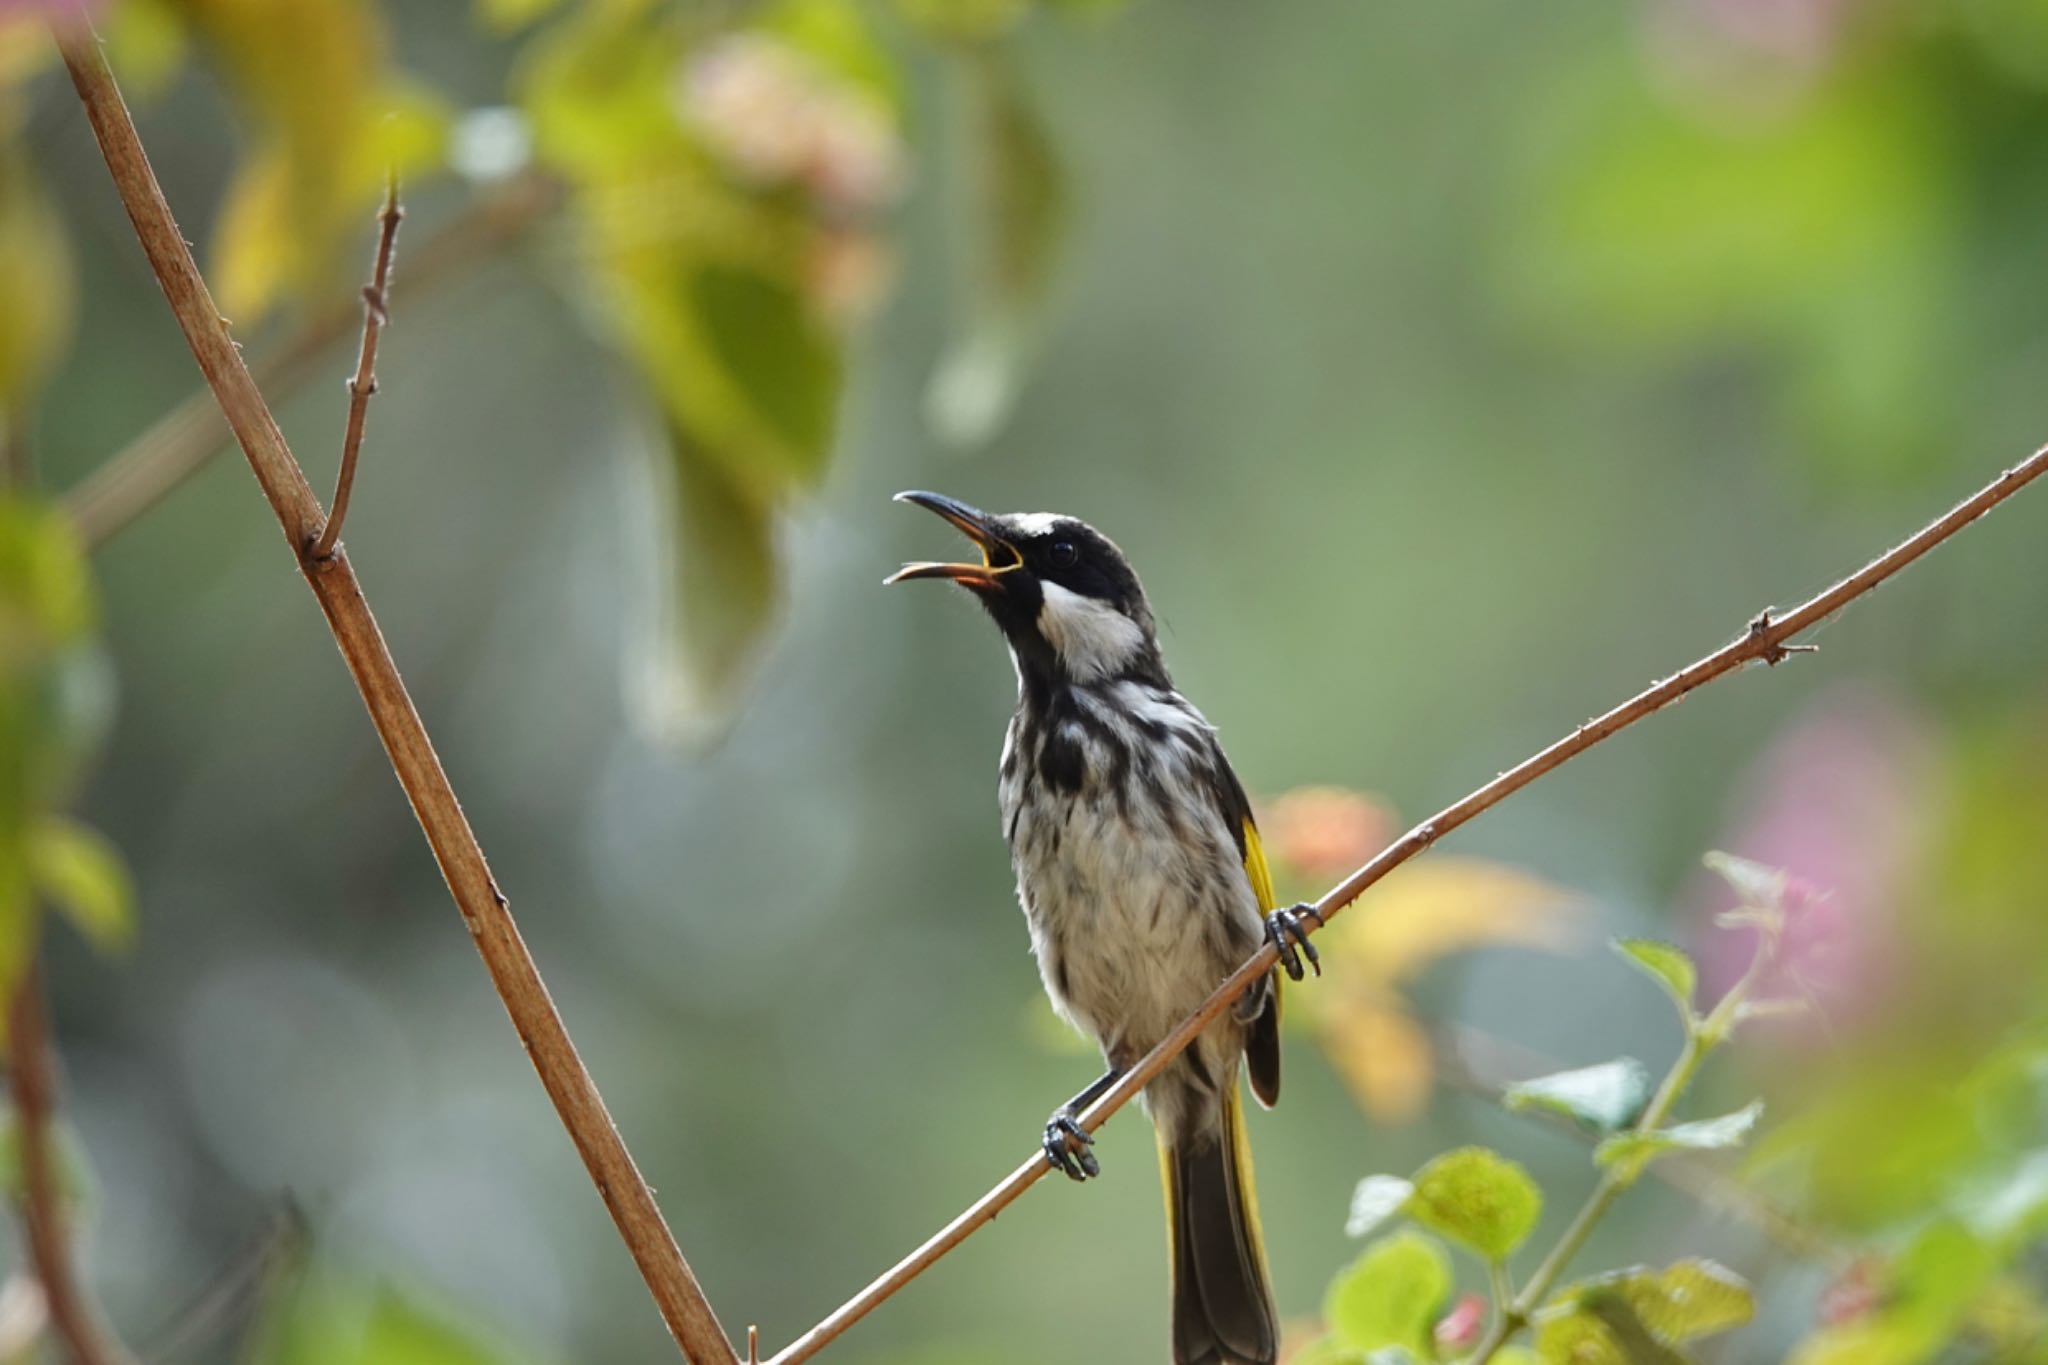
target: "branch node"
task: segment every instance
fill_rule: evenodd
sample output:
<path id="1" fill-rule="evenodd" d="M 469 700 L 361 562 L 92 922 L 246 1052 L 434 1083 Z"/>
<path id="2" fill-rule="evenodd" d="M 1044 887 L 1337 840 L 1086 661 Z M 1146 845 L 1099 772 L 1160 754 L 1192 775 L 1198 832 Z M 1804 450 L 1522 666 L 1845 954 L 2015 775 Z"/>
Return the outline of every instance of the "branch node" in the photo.
<path id="1" fill-rule="evenodd" d="M 1767 606 L 1747 624 L 1746 638 L 1758 646 L 1758 657 L 1771 668 L 1794 654 L 1818 652 L 1818 646 L 1810 644 L 1788 645 L 1772 637 L 1773 630 L 1780 624 L 1773 616 L 1773 608 Z"/>

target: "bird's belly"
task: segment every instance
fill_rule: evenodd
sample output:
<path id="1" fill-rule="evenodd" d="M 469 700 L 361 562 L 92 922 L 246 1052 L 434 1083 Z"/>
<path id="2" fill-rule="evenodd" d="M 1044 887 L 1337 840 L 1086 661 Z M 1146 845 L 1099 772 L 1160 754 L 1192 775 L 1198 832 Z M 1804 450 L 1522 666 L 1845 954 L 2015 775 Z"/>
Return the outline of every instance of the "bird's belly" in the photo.
<path id="1" fill-rule="evenodd" d="M 1146 811 L 1103 810 L 1077 799 L 1038 807 L 1029 802 L 1012 812 L 1012 848 L 1021 894 L 1043 980 L 1057 1010 L 1098 1042 L 1114 1064 L 1124 1065 L 1152 1046 L 1193 1009 L 1259 944 L 1262 917 L 1235 850 L 1218 820 L 1170 825 Z"/>

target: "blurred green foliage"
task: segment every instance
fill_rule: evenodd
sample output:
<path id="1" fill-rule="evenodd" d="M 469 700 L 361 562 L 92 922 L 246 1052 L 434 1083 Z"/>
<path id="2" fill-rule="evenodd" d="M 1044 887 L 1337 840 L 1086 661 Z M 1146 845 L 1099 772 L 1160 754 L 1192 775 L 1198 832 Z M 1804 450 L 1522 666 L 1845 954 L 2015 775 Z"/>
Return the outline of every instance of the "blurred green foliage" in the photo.
<path id="1" fill-rule="evenodd" d="M 67 517 L 55 506 L 0 495 L 0 981 L 16 981 L 36 943 L 38 911 L 45 902 L 67 913 L 80 929 L 102 946 L 117 947 L 129 937 L 132 891 L 119 857 L 100 835 L 62 815 L 105 731 L 108 706 L 105 666 L 94 637 L 98 609 L 87 565 Z"/>

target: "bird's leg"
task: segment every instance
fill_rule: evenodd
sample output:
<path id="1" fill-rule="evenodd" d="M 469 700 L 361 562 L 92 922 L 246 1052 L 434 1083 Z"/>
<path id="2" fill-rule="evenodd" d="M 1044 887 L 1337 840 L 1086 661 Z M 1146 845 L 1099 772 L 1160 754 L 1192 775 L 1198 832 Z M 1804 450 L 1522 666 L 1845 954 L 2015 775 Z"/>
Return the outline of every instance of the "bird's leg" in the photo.
<path id="1" fill-rule="evenodd" d="M 1301 981 L 1305 975 L 1303 956 L 1319 977 L 1321 973 L 1319 953 L 1310 940 L 1305 921 L 1312 921 L 1316 927 L 1322 927 L 1322 917 L 1311 904 L 1303 902 L 1275 911 L 1264 918 L 1265 935 L 1278 951 L 1280 965 L 1294 981 Z"/>
<path id="2" fill-rule="evenodd" d="M 1044 1129 L 1043 1148 L 1049 1164 L 1078 1182 L 1100 1174 L 1099 1163 L 1091 1150 L 1095 1138 L 1078 1122 L 1078 1116 L 1119 1081 L 1125 1072 L 1113 1067 L 1053 1112 Z"/>

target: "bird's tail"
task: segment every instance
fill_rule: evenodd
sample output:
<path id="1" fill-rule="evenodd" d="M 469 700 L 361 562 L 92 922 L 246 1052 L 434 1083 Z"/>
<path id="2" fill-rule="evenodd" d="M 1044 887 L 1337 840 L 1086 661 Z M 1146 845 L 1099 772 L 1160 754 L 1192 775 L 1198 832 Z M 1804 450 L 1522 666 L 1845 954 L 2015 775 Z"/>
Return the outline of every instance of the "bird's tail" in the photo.
<path id="1" fill-rule="evenodd" d="M 1259 1228 L 1249 1149 L 1237 1086 L 1231 1083 L 1223 1093 L 1218 1123 L 1161 1139 L 1172 1268 L 1172 1344 L 1174 1365 L 1273 1365 L 1278 1356 L 1279 1334 Z"/>

